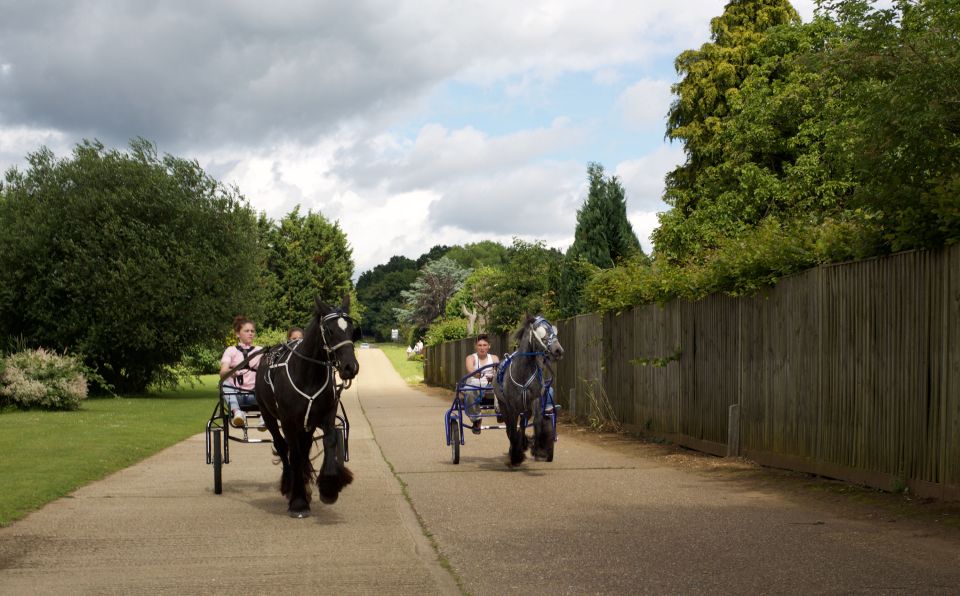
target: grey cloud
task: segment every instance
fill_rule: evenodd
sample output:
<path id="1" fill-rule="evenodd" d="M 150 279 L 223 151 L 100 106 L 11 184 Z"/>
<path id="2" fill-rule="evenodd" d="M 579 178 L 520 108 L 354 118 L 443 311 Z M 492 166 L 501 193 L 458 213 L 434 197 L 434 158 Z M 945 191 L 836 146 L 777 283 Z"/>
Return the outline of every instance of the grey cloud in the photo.
<path id="1" fill-rule="evenodd" d="M 386 150 L 376 146 L 375 141 L 367 141 L 340 149 L 330 171 L 358 186 L 368 188 L 381 187 L 393 192 L 403 192 L 422 189 L 436 189 L 479 174 L 503 173 L 515 170 L 518 164 L 531 163 L 550 153 L 576 144 L 585 138 L 586 131 L 567 126 L 565 122 L 558 122 L 549 128 L 534 129 L 491 138 L 471 128 L 449 131 L 439 126 L 426 126 L 412 144 Z"/>
<path id="2" fill-rule="evenodd" d="M 565 163 L 540 166 L 527 166 L 494 178 L 465 178 L 455 186 L 444 187 L 441 198 L 429 206 L 428 221 L 433 227 L 449 226 L 472 232 L 507 235 L 515 234 L 550 241 L 559 237 L 568 236 L 575 225 L 577 209 L 582 202 L 586 189 L 579 164 Z"/>
<path id="3" fill-rule="evenodd" d="M 417 94 L 439 77 L 448 75 L 451 67 L 404 29 L 379 26 L 391 16 L 389 4 L 329 2 L 323 5 L 307 2 L 291 7 L 273 3 L 195 3 L 182 0 L 155 4 L 86 2 L 3 2 L 0 24 L 0 64 L 10 65 L 0 75 L 0 123 L 54 128 L 80 136 L 94 134 L 112 143 L 123 143 L 132 136 L 143 136 L 167 146 L 209 147 L 226 142 L 253 143 L 274 137 L 310 139 L 368 111 L 381 110 Z"/>

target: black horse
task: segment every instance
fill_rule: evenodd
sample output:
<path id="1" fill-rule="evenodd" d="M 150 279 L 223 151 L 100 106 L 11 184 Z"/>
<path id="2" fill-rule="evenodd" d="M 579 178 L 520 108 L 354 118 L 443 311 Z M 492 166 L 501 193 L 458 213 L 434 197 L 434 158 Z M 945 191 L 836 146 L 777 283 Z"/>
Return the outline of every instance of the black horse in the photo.
<path id="1" fill-rule="evenodd" d="M 524 461 L 529 442 L 521 420 L 533 420 L 534 438 L 532 453 L 536 459 L 552 460 L 554 433 L 552 420 L 544 415 L 546 383 L 544 368 L 549 369 L 549 361 L 561 359 L 563 350 L 553 326 L 544 317 L 527 315 L 526 320 L 514 336 L 517 346 L 517 351 L 507 356 L 500 365 L 493 386 L 505 424 L 510 443 L 509 456 L 510 465 L 516 466 Z"/>
<path id="2" fill-rule="evenodd" d="M 304 331 L 304 339 L 271 348 L 262 358 L 257 375 L 256 396 L 264 423 L 272 436 L 275 450 L 282 465 L 280 492 L 289 499 L 289 514 L 294 517 L 309 516 L 310 484 L 316 475 L 310 457 L 315 428 L 322 428 L 324 458 L 317 480 L 320 499 L 327 504 L 335 503 L 341 490 L 352 482 L 353 476 L 341 460 L 344 449 L 342 433 L 337 432 L 336 425 L 339 400 L 343 385 L 338 385 L 335 371 L 346 384 L 360 371 L 353 344 L 359 339 L 359 330 L 349 316 L 349 298 L 338 308 L 317 300 L 313 318 Z"/>

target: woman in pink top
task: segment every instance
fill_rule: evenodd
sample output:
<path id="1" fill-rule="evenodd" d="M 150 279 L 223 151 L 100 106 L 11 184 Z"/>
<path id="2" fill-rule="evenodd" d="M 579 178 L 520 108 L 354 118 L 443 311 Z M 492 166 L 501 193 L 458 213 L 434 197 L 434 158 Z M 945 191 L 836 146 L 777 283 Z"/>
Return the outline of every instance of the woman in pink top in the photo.
<path id="1" fill-rule="evenodd" d="M 254 392 L 256 370 L 260 360 L 260 356 L 256 355 L 243 367 L 231 373 L 231 369 L 238 365 L 253 351 L 260 347 L 253 344 L 256 332 L 254 323 L 244 316 L 239 315 L 234 318 L 233 327 L 237 337 L 237 344 L 226 349 L 221 358 L 220 376 L 223 380 L 223 393 L 232 413 L 232 423 L 238 427 L 246 426 L 246 418 L 241 406 L 254 406 L 256 402 Z"/>

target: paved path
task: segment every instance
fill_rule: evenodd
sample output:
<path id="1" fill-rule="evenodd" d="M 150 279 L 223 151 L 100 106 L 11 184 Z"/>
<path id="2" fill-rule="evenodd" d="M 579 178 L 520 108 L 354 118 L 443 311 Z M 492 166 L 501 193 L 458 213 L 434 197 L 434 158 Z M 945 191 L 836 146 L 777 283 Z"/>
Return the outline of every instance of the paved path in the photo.
<path id="1" fill-rule="evenodd" d="M 361 377 L 344 398 L 351 419 L 350 466 L 357 478 L 333 507 L 315 503 L 312 518 L 290 519 L 275 487 L 278 474 L 266 446 L 232 446 L 233 463 L 224 469 L 224 494 L 213 495 L 211 469 L 203 463 L 202 434 L 58 501 L 0 531 L 0 594 L 263 593 L 291 592 L 334 593 L 437 594 L 734 593 L 960 593 L 960 535 L 925 536 L 913 525 L 847 520 L 823 506 L 796 504 L 774 492 L 694 474 L 637 451 L 609 448 L 562 433 L 554 463 L 530 462 L 513 471 L 505 466 L 506 438 L 501 430 L 467 436 L 460 465 L 451 465 L 441 423 L 448 396 L 406 388 L 379 350 L 361 350 Z"/>

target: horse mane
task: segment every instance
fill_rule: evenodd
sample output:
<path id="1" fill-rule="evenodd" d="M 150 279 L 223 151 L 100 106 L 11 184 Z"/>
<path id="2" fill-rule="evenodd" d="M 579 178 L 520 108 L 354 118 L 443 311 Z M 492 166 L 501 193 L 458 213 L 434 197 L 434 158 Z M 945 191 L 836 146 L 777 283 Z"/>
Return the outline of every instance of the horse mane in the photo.
<path id="1" fill-rule="evenodd" d="M 524 334 L 527 329 L 533 322 L 537 318 L 533 315 L 526 313 L 524 321 L 518 330 L 514 332 L 512 338 L 518 349 L 523 339 Z"/>

